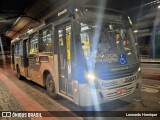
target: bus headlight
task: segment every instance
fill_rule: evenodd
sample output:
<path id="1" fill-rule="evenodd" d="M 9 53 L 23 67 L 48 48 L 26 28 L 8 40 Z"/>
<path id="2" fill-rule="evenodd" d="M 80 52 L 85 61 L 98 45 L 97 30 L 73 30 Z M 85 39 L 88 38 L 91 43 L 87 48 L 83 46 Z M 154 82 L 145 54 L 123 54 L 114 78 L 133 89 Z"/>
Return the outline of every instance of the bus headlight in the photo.
<path id="1" fill-rule="evenodd" d="M 89 72 L 86 76 L 88 80 L 90 80 L 94 81 L 95 79 L 95 75 L 90 73 Z"/>
<path id="2" fill-rule="evenodd" d="M 90 73 L 86 74 L 86 77 L 90 87 L 93 88 L 100 89 L 100 85 L 99 84 L 96 80 L 96 78 L 94 74 Z"/>

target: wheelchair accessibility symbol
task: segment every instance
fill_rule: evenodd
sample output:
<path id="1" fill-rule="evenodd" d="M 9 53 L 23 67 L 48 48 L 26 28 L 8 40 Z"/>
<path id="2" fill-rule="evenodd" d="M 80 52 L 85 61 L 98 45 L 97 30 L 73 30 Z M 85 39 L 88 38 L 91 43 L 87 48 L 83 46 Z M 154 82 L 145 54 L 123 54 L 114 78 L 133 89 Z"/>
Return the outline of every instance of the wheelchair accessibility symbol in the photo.
<path id="1" fill-rule="evenodd" d="M 121 65 L 122 63 L 122 65 L 127 63 L 126 55 L 124 54 L 120 54 L 120 58 L 119 59 Z"/>

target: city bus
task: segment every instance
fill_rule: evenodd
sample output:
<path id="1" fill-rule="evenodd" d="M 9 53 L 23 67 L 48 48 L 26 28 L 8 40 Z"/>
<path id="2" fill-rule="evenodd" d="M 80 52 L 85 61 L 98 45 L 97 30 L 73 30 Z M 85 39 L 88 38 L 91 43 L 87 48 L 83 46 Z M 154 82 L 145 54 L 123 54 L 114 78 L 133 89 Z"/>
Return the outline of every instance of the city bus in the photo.
<path id="1" fill-rule="evenodd" d="M 45 20 L 45 24 L 41 27 L 28 31 L 12 41 L 11 44 L 12 63 L 12 68 L 17 71 L 17 75 L 20 80 L 22 76 L 46 88 L 47 92 L 50 97 L 55 98 L 58 94 L 68 99 L 81 106 L 87 106 L 99 104 L 129 96 L 138 91 L 139 91 L 141 84 L 141 71 L 139 58 L 138 45 L 132 29 L 132 23 L 129 17 L 118 11 L 104 8 L 99 8 L 91 6 L 84 6 L 82 7 L 71 7 L 65 8 L 59 11 L 52 16 Z"/>

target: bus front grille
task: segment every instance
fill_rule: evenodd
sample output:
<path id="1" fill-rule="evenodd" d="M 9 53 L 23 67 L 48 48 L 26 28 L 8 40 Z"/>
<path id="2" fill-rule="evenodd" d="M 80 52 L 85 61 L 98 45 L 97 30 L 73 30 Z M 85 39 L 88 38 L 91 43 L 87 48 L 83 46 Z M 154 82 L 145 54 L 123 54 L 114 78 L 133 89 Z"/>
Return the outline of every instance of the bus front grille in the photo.
<path id="1" fill-rule="evenodd" d="M 135 87 L 130 87 L 132 88 L 128 88 L 125 90 L 127 91 L 121 94 L 117 94 L 117 92 L 106 94 L 107 99 L 112 100 L 125 96 L 129 95 L 133 92 L 134 88 Z"/>

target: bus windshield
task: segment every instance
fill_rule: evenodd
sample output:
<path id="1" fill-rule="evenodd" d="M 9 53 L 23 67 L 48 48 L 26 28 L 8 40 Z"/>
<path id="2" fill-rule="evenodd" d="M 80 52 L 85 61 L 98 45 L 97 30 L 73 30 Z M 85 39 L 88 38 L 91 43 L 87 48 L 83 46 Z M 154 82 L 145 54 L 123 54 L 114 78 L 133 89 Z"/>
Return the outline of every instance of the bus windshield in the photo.
<path id="1" fill-rule="evenodd" d="M 97 76 L 102 76 L 99 78 L 104 79 L 109 79 L 117 76 L 124 75 L 129 75 L 125 73 L 125 72 L 130 70 L 131 72 L 128 74 L 132 74 L 136 72 L 138 68 L 138 64 L 139 62 L 137 49 L 135 45 L 136 44 L 134 35 L 130 25 L 125 21 L 121 21 L 117 22 L 113 21 L 95 21 L 87 19 L 88 20 L 81 20 L 81 35 L 80 33 L 81 38 L 82 48 L 84 56 L 84 58 L 86 61 L 88 68 L 93 70 Z M 124 73 L 122 73 L 122 69 L 123 71 Z M 111 77 L 109 78 L 106 77 Z"/>
<path id="2" fill-rule="evenodd" d="M 83 47 L 85 57 L 89 57 L 93 59 L 95 63 L 96 62 L 106 62 L 108 63 L 119 62 L 118 59 L 118 54 L 127 55 L 125 56 L 129 59 L 125 62 L 119 63 L 122 64 L 130 64 L 134 62 L 137 62 L 135 46 L 135 39 L 131 28 L 127 28 L 123 27 L 122 26 L 121 24 L 111 23 L 101 23 L 103 24 L 102 26 L 104 27 L 101 27 L 91 24 L 95 22 L 85 22 L 81 23 L 81 33 L 82 49 Z"/>

